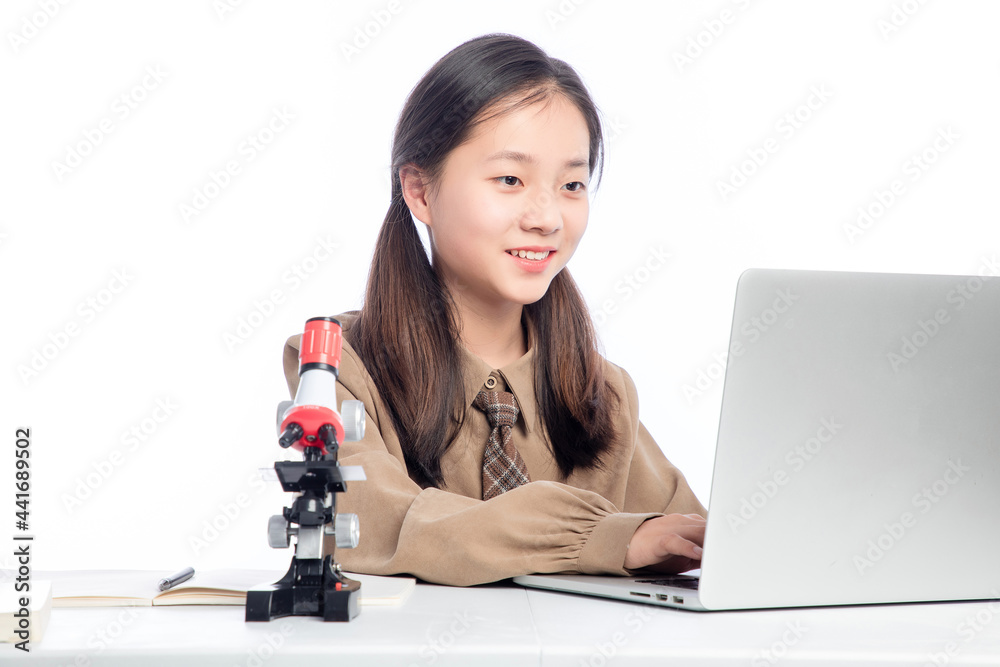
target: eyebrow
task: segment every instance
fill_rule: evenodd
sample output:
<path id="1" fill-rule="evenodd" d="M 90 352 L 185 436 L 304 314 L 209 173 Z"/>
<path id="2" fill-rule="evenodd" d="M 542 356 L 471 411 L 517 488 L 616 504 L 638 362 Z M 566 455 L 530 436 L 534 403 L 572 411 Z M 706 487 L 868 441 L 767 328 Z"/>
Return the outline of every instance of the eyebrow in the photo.
<path id="1" fill-rule="evenodd" d="M 486 157 L 485 161 L 507 160 L 525 164 L 537 165 L 537 160 L 532 156 L 519 151 L 505 150 L 501 150 Z M 582 167 L 589 167 L 589 161 L 582 158 L 576 158 L 567 161 L 563 166 L 567 169 Z"/>

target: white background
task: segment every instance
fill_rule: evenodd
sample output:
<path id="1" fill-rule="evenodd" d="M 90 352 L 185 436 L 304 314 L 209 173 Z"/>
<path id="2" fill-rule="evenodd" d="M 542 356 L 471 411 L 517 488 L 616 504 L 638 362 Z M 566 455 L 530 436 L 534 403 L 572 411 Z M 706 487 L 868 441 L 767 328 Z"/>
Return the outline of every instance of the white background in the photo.
<path id="1" fill-rule="evenodd" d="M 691 2 L 528 1 L 274 2 L 71 2 L 8 0 L 0 11 L 0 294 L 3 318 L 0 381 L 0 541 L 14 537 L 14 429 L 32 430 L 31 527 L 35 568 L 285 567 L 291 554 L 266 544 L 266 520 L 290 500 L 276 484 L 262 491 L 255 471 L 285 457 L 274 439 L 274 404 L 288 396 L 280 363 L 283 342 L 310 317 L 359 308 L 374 241 L 388 205 L 390 142 L 399 110 L 411 88 L 437 59 L 466 39 L 496 30 L 521 35 L 577 68 L 602 111 L 609 139 L 605 177 L 593 196 L 589 230 L 569 266 L 593 310 L 605 355 L 629 371 L 638 385 L 643 422 L 707 504 L 734 290 L 739 273 L 750 266 L 960 274 L 995 273 L 1000 243 L 996 202 L 1000 50 L 996 36 L 1000 5 L 986 0 L 920 4 L 913 0 L 823 3 L 786 0 Z M 231 160 L 240 168 L 221 188 L 211 185 Z M 181 206 L 195 206 L 196 192 L 211 196 L 186 220 Z M 857 227 L 859 206 L 874 213 L 865 228 Z M 3 548 L 0 565 L 11 566 L 10 549 Z M 248 137 L 267 142 L 251 152 Z"/>

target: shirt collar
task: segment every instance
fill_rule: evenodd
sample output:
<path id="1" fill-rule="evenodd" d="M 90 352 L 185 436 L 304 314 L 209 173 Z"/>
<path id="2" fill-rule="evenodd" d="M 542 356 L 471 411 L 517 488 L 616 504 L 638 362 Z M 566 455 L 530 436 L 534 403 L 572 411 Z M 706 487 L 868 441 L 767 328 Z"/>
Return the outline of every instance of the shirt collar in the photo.
<path id="1" fill-rule="evenodd" d="M 459 341 L 458 346 L 460 350 L 466 393 L 465 405 L 467 409 L 478 409 L 472 404 L 479 391 L 483 389 L 487 378 L 495 371 L 502 376 L 507 386 L 507 390 L 514 394 L 527 432 L 531 433 L 534 427 L 537 413 L 536 398 L 534 388 L 534 345 L 529 327 L 528 338 L 528 351 L 520 358 L 500 368 L 496 369 L 474 354 L 463 344 Z"/>

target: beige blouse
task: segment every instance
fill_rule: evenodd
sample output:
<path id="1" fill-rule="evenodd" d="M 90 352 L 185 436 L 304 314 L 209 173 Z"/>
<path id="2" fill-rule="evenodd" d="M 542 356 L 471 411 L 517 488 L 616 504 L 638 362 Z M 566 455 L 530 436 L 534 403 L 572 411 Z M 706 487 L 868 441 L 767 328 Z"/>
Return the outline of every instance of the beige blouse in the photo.
<path id="1" fill-rule="evenodd" d="M 339 374 L 337 404 L 349 399 L 363 400 L 366 410 L 365 438 L 341 445 L 339 463 L 363 466 L 367 480 L 348 483 L 346 492 L 337 495 L 337 512 L 354 512 L 360 517 L 360 545 L 355 549 L 336 549 L 335 558 L 347 571 L 375 574 L 411 574 L 427 581 L 455 585 L 473 585 L 529 573 L 629 574 L 623 567 L 627 545 L 637 527 L 648 518 L 671 513 L 707 513 L 678 469 L 671 464 L 638 419 L 638 402 L 635 384 L 625 370 L 607 361 L 606 374 L 624 400 L 616 439 L 607 453 L 605 470 L 578 470 L 564 478 L 544 440 L 533 384 L 533 346 L 521 359 L 496 370 L 461 345 L 468 411 L 457 438 L 441 459 L 444 487 L 423 489 L 408 476 L 397 434 L 377 388 L 353 348 L 344 339 Z M 490 376 L 496 379 L 494 390 L 513 392 L 521 410 L 511 434 L 533 481 L 488 501 L 482 501 L 482 459 L 491 429 L 484 413 L 471 404 Z M 284 371 L 292 397 L 298 386 L 298 350 L 301 335 L 289 337 L 284 349 Z M 336 315 L 345 331 L 357 317 L 357 311 Z"/>

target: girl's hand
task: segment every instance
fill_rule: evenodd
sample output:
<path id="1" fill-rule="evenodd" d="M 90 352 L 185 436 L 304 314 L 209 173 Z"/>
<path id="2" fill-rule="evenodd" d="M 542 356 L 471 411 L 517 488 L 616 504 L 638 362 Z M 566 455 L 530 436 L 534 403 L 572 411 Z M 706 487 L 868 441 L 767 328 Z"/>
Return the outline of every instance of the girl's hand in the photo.
<path id="1" fill-rule="evenodd" d="M 679 573 L 700 567 L 706 520 L 699 514 L 672 514 L 646 520 L 639 527 L 630 540 L 624 563 L 626 569 L 648 568 L 667 573 Z"/>

